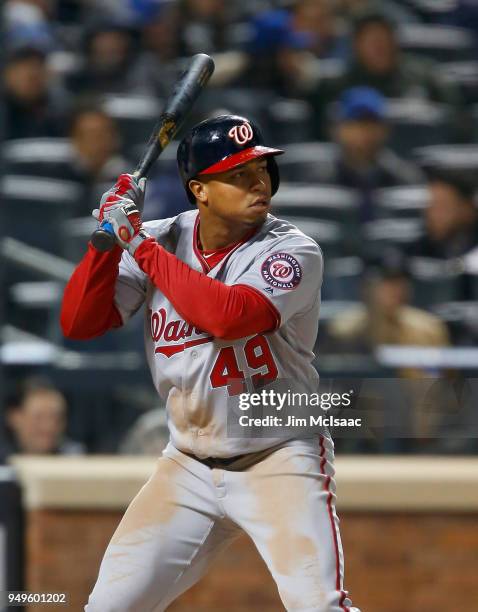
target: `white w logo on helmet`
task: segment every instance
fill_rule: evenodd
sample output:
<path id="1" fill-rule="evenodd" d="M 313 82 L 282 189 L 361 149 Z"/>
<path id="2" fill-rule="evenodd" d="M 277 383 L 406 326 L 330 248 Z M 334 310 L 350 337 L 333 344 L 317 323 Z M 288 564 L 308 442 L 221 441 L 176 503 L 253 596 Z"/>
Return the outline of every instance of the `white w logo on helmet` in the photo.
<path id="1" fill-rule="evenodd" d="M 243 124 L 234 126 L 228 133 L 228 136 L 234 140 L 238 145 L 243 145 L 252 140 L 254 136 L 252 128 L 248 122 Z"/>

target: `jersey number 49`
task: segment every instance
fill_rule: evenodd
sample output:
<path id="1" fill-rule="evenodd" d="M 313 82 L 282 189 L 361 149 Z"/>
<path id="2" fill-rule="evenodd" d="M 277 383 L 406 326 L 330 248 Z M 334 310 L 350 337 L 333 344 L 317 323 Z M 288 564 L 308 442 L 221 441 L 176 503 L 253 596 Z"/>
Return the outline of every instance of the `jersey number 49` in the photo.
<path id="1" fill-rule="evenodd" d="M 243 349 L 246 362 L 248 366 L 251 370 L 261 370 L 251 375 L 252 384 L 255 389 L 272 382 L 277 379 L 278 374 L 278 370 L 268 343 L 266 338 L 261 335 L 257 335 L 247 341 Z M 237 395 L 247 391 L 245 374 L 240 369 L 236 356 L 235 349 L 231 346 L 221 348 L 210 375 L 210 381 L 213 388 L 227 386 L 229 396 Z"/>

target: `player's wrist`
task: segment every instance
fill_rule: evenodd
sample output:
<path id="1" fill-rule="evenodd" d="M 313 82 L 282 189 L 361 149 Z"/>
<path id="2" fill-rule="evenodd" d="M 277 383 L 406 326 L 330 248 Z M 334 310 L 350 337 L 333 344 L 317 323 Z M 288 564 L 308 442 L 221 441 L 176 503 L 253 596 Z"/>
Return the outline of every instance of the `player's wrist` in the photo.
<path id="1" fill-rule="evenodd" d="M 132 240 L 128 243 L 127 250 L 132 257 L 136 259 L 137 255 L 139 255 L 142 249 L 142 245 L 153 240 L 152 236 L 145 230 L 141 228 L 138 234 L 135 235 Z"/>

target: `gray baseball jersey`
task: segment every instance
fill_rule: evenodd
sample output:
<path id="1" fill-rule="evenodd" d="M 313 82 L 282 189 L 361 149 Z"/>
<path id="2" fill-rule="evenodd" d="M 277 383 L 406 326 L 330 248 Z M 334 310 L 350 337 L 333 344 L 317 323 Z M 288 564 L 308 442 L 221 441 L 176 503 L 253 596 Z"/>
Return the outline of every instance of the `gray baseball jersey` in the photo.
<path id="1" fill-rule="evenodd" d="M 315 243 L 290 224 L 269 215 L 264 225 L 248 240 L 235 246 L 217 266 L 207 272 L 207 261 L 196 249 L 198 212 L 190 211 L 171 219 L 147 224 L 147 229 L 162 244 L 193 269 L 205 272 L 228 285 L 246 285 L 265 295 L 277 310 L 277 327 L 275 331 L 231 341 L 219 340 L 185 322 L 127 253 L 122 256 L 115 300 L 125 322 L 144 302 L 147 306 L 145 327 L 147 356 L 156 388 L 167 404 L 171 440 L 158 462 L 154 474 L 132 501 L 109 544 L 101 564 L 98 579 L 85 608 L 86 612 L 129 612 L 139 610 L 161 612 L 204 575 L 217 555 L 243 531 L 249 534 L 273 576 L 286 610 L 296 612 L 356 612 L 343 586 L 343 556 L 335 504 L 333 443 L 328 433 L 308 439 L 235 438 L 227 436 L 227 412 L 237 407 L 239 395 L 247 384 L 274 383 L 287 378 L 303 392 L 316 392 L 319 376 L 311 365 L 318 321 L 323 256 Z M 189 456 L 189 452 L 201 457 L 237 457 L 227 469 L 209 466 Z"/>
<path id="2" fill-rule="evenodd" d="M 322 254 L 317 244 L 288 222 L 268 215 L 266 222 L 249 240 L 236 246 L 208 275 L 228 285 L 247 285 L 260 292 L 273 304 L 278 314 L 277 329 L 272 332 L 232 341 L 218 339 L 184 321 L 166 297 L 155 287 L 127 252 L 123 254 L 116 287 L 115 301 L 124 322 L 145 303 L 145 339 L 147 358 L 156 389 L 166 403 L 172 444 L 178 449 L 202 457 L 228 457 L 262 450 L 284 441 L 284 438 L 227 438 L 227 413 L 239 402 L 239 395 L 258 383 L 291 380 L 302 393 L 317 392 L 318 376 L 312 365 L 314 345 L 317 333 L 323 265 Z M 188 211 L 173 218 L 146 223 L 145 228 L 161 244 L 193 269 L 204 272 L 201 257 L 196 248 L 196 236 L 199 216 L 197 211 Z M 190 300 L 200 300 L 202 296 L 194 295 Z"/>

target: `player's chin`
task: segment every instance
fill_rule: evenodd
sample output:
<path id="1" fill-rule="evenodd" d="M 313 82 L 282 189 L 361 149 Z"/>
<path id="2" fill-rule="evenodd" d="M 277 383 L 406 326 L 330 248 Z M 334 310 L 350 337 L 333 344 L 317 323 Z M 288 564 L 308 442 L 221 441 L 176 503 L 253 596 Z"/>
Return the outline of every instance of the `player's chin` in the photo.
<path id="1" fill-rule="evenodd" d="M 249 206 L 246 210 L 244 215 L 244 219 L 255 225 L 259 224 L 264 222 L 267 217 L 267 215 L 270 211 L 270 204 L 260 204 Z"/>

